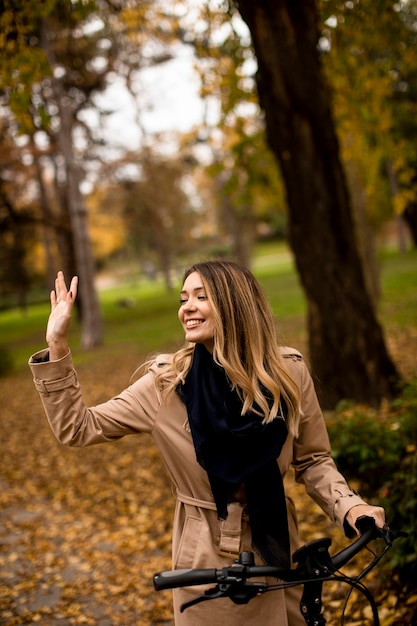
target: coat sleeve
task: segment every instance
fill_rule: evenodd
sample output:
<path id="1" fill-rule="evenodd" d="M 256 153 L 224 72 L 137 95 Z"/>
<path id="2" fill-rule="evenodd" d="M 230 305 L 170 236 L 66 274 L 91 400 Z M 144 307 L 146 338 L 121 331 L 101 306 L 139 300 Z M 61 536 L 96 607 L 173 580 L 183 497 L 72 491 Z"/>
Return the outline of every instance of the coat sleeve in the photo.
<path id="1" fill-rule="evenodd" d="M 312 379 L 304 361 L 299 360 L 297 364 L 298 373 L 297 377 L 300 381 L 301 395 L 301 416 L 299 436 L 294 440 L 293 453 L 293 465 L 297 482 L 304 483 L 307 492 L 312 498 L 336 524 L 349 534 L 349 528 L 344 527 L 344 520 L 347 513 L 353 506 L 365 503 L 358 494 L 349 487 L 343 475 L 339 472 L 331 455 L 331 448 L 324 418 L 317 397 Z"/>
<path id="2" fill-rule="evenodd" d="M 153 374 L 149 372 L 117 396 L 104 403 L 88 408 L 83 401 L 81 389 L 70 353 L 58 361 L 44 361 L 48 351 L 42 351 L 32 356 L 29 363 L 33 376 L 35 386 L 39 394 L 50 426 L 57 440 L 64 445 L 81 447 L 118 439 L 126 435 L 141 432 L 151 433 L 160 407 L 159 397 L 155 387 Z"/>

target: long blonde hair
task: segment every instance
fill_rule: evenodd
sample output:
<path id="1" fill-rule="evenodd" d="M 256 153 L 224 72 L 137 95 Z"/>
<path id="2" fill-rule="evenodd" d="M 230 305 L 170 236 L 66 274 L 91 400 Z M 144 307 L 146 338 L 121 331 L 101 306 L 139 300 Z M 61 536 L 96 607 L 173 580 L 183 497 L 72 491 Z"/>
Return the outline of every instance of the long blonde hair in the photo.
<path id="1" fill-rule="evenodd" d="M 197 272 L 200 276 L 213 312 L 215 332 L 213 358 L 224 370 L 243 402 L 242 415 L 251 410 L 262 416 L 265 423 L 271 421 L 280 412 L 280 402 L 282 397 L 287 408 L 287 426 L 292 435 L 297 436 L 300 411 L 300 393 L 297 385 L 288 372 L 278 346 L 274 316 L 263 291 L 258 282 L 248 269 L 230 261 L 217 260 L 198 263 L 185 270 L 184 281 L 192 272 Z M 188 344 L 174 354 L 170 363 L 159 368 L 155 378 L 159 388 L 166 394 L 175 389 L 178 384 L 184 381 L 191 365 L 195 344 Z M 266 391 L 273 401 L 271 407 L 266 397 Z"/>

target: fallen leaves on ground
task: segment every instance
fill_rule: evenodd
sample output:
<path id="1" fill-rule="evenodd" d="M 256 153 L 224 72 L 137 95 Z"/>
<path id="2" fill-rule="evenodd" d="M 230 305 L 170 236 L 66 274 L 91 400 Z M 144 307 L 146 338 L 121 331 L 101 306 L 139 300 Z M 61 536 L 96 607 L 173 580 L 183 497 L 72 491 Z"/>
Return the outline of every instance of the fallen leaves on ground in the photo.
<path id="1" fill-rule="evenodd" d="M 28 371 L 0 380 L 2 447 L 0 469 L 0 625 L 39 624 L 43 626 L 91 625 L 102 626 L 172 626 L 173 622 L 170 592 L 154 592 L 152 578 L 155 572 L 170 568 L 171 533 L 174 503 L 170 482 L 154 444 L 148 436 L 132 436 L 111 444 L 95 446 L 85 449 L 67 449 L 58 444 L 51 433 Z M 100 360 L 100 367 L 78 367 L 86 401 L 90 404 L 99 402 L 125 387 L 134 366 L 130 363 L 113 358 Z M 342 533 L 334 528 L 315 505 L 306 497 L 301 487 L 289 482 L 287 488 L 297 504 L 303 541 L 329 534 L 334 538 L 334 550 L 344 544 Z M 381 601 L 379 609 L 382 625 L 408 623 L 404 609 L 407 600 L 400 601 L 387 579 L 380 592 L 379 580 L 371 577 L 370 584 Z M 336 583 L 325 584 L 325 607 L 329 625 L 338 624 L 338 617 L 347 589 Z M 349 604 L 348 623 L 364 626 L 369 623 L 366 604 L 356 599 Z"/>

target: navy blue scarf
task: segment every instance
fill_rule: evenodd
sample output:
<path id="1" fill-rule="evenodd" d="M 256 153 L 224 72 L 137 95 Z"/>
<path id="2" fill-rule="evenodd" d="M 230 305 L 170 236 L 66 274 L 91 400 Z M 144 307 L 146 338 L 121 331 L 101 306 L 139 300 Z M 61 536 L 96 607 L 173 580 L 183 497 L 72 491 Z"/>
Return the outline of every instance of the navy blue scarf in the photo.
<path id="1" fill-rule="evenodd" d="M 177 390 L 186 407 L 198 463 L 207 471 L 219 518 L 227 519 L 227 506 L 240 486 L 244 485 L 249 519 L 254 547 L 268 564 L 286 568 L 290 562 L 289 538 L 284 488 L 277 460 L 287 437 L 287 428 L 284 419 L 277 418 L 267 424 L 262 424 L 262 418 L 251 411 L 241 416 L 242 402 L 222 368 L 215 363 L 209 351 L 202 344 L 196 344 L 193 361 L 184 383 Z"/>

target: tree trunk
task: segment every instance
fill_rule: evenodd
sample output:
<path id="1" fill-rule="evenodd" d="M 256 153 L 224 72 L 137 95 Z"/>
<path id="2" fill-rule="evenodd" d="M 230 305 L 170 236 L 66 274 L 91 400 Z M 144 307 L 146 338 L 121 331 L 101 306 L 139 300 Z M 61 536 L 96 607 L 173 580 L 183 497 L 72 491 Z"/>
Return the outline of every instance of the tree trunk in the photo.
<path id="1" fill-rule="evenodd" d="M 405 232 L 405 225 L 403 215 L 399 214 L 395 212 L 395 218 L 397 234 L 398 249 L 400 253 L 405 254 L 407 248 Z M 395 200 L 398 193 L 398 186 L 396 174 L 393 165 L 392 160 L 388 158 L 386 165 L 388 178 L 392 200 L 394 205 Z"/>
<path id="2" fill-rule="evenodd" d="M 417 247 L 417 203 L 411 201 L 406 207 L 403 214 L 403 221 L 407 224 L 411 237 L 413 247 Z"/>
<path id="3" fill-rule="evenodd" d="M 58 97 L 61 127 L 58 132 L 58 143 L 60 151 L 64 158 L 67 182 L 67 193 L 75 258 L 79 280 L 79 287 L 81 306 L 81 342 L 83 348 L 89 349 L 102 343 L 103 335 L 102 317 L 97 293 L 94 283 L 95 272 L 87 221 L 87 213 L 80 189 L 80 178 L 78 168 L 73 154 L 72 141 L 72 123 L 70 110 L 62 104 L 62 100 Z"/>
<path id="4" fill-rule="evenodd" d="M 73 103 L 70 96 L 66 93 L 62 80 L 52 76 L 51 81 L 55 102 L 58 109 L 59 127 L 56 132 L 56 139 L 59 152 L 64 162 L 66 189 L 66 202 L 69 212 L 74 254 L 77 273 L 79 277 L 79 296 L 78 303 L 81 320 L 81 343 L 83 348 L 89 349 L 102 343 L 103 335 L 103 322 L 97 293 L 94 282 L 95 272 L 87 221 L 87 212 L 80 188 L 80 171 L 75 159 L 73 147 Z M 47 33 L 47 24 L 44 19 L 41 24 L 41 37 L 42 47 L 48 59 L 52 72 L 56 66 L 54 55 Z"/>
<path id="5" fill-rule="evenodd" d="M 258 88 L 260 103 L 265 112 L 268 140 L 281 168 L 285 182 L 289 212 L 289 235 L 297 266 L 307 299 L 310 358 L 322 406 L 331 409 L 342 397 L 377 404 L 385 397 L 391 397 L 397 392 L 400 379 L 395 366 L 386 349 L 383 334 L 368 293 L 355 237 L 354 225 L 346 181 L 339 155 L 339 149 L 330 107 L 330 95 L 323 74 L 318 49 L 317 10 L 315 0 L 240 0 L 236 4 L 250 30 L 258 63 Z"/>
<path id="6" fill-rule="evenodd" d="M 68 196 L 65 182 L 62 181 L 60 158 L 60 154 L 54 154 L 51 160 L 54 174 L 52 183 L 55 196 L 54 211 L 55 235 L 56 244 L 58 249 L 60 262 L 66 276 L 72 276 L 78 273 L 76 265 L 70 215 L 68 204 Z M 77 311 L 80 322 L 81 299 L 77 297 Z"/>
<path id="7" fill-rule="evenodd" d="M 217 192 L 219 200 L 219 217 L 226 230 L 227 237 L 230 242 L 230 249 L 231 257 L 243 265 L 250 267 L 251 261 L 251 253 L 253 246 L 253 237 L 254 225 L 251 216 L 251 212 L 246 206 L 241 208 L 241 214 L 239 215 L 229 196 L 225 190 L 225 184 L 220 175 L 217 179 Z"/>
<path id="8" fill-rule="evenodd" d="M 380 276 L 376 242 L 375 230 L 371 223 L 366 209 L 367 203 L 367 194 L 364 186 L 359 178 L 356 166 L 353 162 L 348 162 L 344 165 L 351 194 L 351 204 L 355 230 L 355 235 L 359 253 L 365 277 L 366 286 L 374 307 L 377 307 L 381 294 Z"/>
<path id="9" fill-rule="evenodd" d="M 55 275 L 56 261 L 53 246 L 52 226 L 53 218 L 48 199 L 39 157 L 38 157 L 35 143 L 33 135 L 29 136 L 31 149 L 34 156 L 34 162 L 39 194 L 39 201 L 42 218 L 42 238 L 45 257 L 46 273 L 47 277 L 46 284 L 50 289 L 54 283 Z"/>

